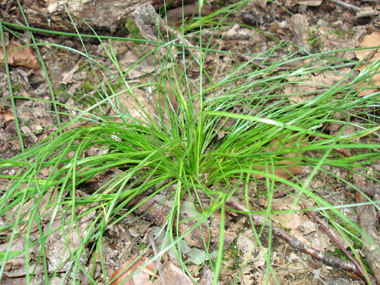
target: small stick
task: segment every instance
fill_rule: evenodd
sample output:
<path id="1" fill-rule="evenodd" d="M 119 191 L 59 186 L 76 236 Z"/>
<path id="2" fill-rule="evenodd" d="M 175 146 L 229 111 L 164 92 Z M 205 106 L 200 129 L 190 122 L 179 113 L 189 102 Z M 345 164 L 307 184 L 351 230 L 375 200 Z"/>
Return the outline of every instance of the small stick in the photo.
<path id="1" fill-rule="evenodd" d="M 333 148 L 333 150 L 338 152 L 347 157 L 351 157 L 351 155 L 347 150 L 340 148 Z M 318 140 L 322 141 L 323 139 L 323 138 L 312 136 L 317 140 Z"/>
<path id="2" fill-rule="evenodd" d="M 380 239 L 377 232 L 377 224 L 375 205 L 362 205 L 358 210 L 358 224 L 362 230 L 365 234 L 361 236 L 364 241 L 362 247 L 362 251 L 365 256 L 369 266 L 372 271 L 375 278 L 380 284 L 380 254 L 378 250 L 380 243 Z M 380 188 L 378 184 L 373 186 L 367 187 L 362 186 L 360 189 L 369 196 L 373 197 L 373 201 L 379 201 Z M 356 202 L 358 203 L 367 202 L 368 200 L 360 193 L 356 193 Z M 369 240 L 366 238 L 369 237 Z"/>
<path id="3" fill-rule="evenodd" d="M 159 258 L 156 258 L 156 263 L 157 269 L 161 278 L 161 283 L 162 285 L 166 285 L 166 283 L 164 279 L 163 269 L 161 264 Z M 150 243 L 151 243 L 155 256 L 159 255 L 158 254 L 157 248 L 156 248 L 153 235 L 153 232 L 150 232 L 148 235 Z"/>
<path id="4" fill-rule="evenodd" d="M 305 212 L 305 214 L 309 216 L 315 223 L 319 225 L 319 226 L 329 237 L 344 253 L 351 261 L 354 265 L 355 264 L 356 268 L 360 274 L 359 276 L 361 277 L 364 282 L 368 281 L 366 277 L 367 276 L 368 276 L 370 283 L 368 284 L 376 284 L 374 277 L 373 277 L 367 272 L 365 272 L 359 262 L 355 259 L 352 256 L 346 249 L 335 237 L 327 228 L 316 215 L 312 212 Z M 306 209 L 305 205 L 301 203 L 301 208 Z"/>
<path id="5" fill-rule="evenodd" d="M 351 10 L 355 12 L 360 12 L 361 10 L 362 9 L 354 5 L 346 3 L 342 1 L 338 0 L 329 0 L 329 1 L 334 3 L 346 9 Z"/>
<path id="6" fill-rule="evenodd" d="M 336 267 L 346 271 L 353 272 L 360 277 L 361 275 L 356 266 L 352 262 L 341 259 L 337 257 L 327 255 L 319 251 L 309 247 L 304 244 L 281 228 L 277 226 L 273 225 L 272 230 L 275 234 L 284 240 L 294 248 L 306 253 L 328 265 Z M 247 212 L 249 212 L 236 198 L 231 198 L 226 201 L 226 205 L 232 209 L 237 210 L 241 212 L 246 212 L 241 214 L 248 216 Z M 257 215 L 251 215 L 255 225 L 258 226 L 263 226 L 265 219 L 264 215 L 259 214 Z M 376 284 L 375 282 L 370 284 Z"/>

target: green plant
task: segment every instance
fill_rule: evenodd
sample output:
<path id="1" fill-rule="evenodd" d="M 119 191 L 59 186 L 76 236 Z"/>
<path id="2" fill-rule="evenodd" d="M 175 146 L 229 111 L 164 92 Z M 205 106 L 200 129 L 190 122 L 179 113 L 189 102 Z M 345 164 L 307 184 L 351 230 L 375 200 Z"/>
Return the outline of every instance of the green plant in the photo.
<path id="1" fill-rule="evenodd" d="M 141 39 L 143 38 L 141 34 L 139 29 L 133 21 L 132 19 L 128 19 L 125 25 L 125 26 L 128 30 L 130 34 L 130 37 L 136 39 Z"/>
<path id="2" fill-rule="evenodd" d="M 356 85 L 370 76 L 369 71 L 346 83 L 348 75 L 335 85 L 318 90 L 313 98 L 300 103 L 290 104 L 292 94 L 282 93 L 289 77 L 336 70 L 348 64 L 330 60 L 326 65 L 325 60 L 330 53 L 313 54 L 302 58 L 289 54 L 281 60 L 270 61 L 271 56 L 281 45 L 257 55 L 251 55 L 249 60 L 214 81 L 204 68 L 206 55 L 214 51 L 210 49 L 210 42 L 201 42 L 200 57 L 188 53 L 189 47 L 173 43 L 159 45 L 151 52 L 158 54 L 159 49 L 166 48 L 166 57 L 157 56 L 157 71 L 171 69 L 148 84 L 130 85 L 114 56 L 112 45 L 108 46 L 98 37 L 117 70 L 117 75 L 104 67 L 107 81 L 98 80 L 97 90 L 103 95 L 91 107 L 81 112 L 73 121 L 59 124 L 58 130 L 42 141 L 9 160 L 0 162 L 2 169 L 17 169 L 16 174 L 0 175 L 9 181 L 2 190 L 0 216 L 5 218 L 12 208 L 17 210 L 13 221 L 2 226 L 2 230 L 11 230 L 12 234 L 7 239 L 10 245 L 17 236 L 25 232 L 26 248 L 25 262 L 29 267 L 28 248 L 37 247 L 39 257 L 45 265 L 46 280 L 53 279 L 66 264 L 70 264 L 74 280 L 80 271 L 92 282 L 97 282 L 83 267 L 81 261 L 90 243 L 92 256 L 102 256 L 104 234 L 108 226 L 117 224 L 141 204 L 127 209 L 127 204 L 136 197 L 150 193 L 147 199 L 161 192 L 167 192 L 174 205 L 164 224 L 171 243 L 160 251 L 161 256 L 168 248 L 176 248 L 180 260 L 179 241 L 217 211 L 221 211 L 218 257 L 210 263 L 215 274 L 214 284 L 218 279 L 223 257 L 225 202 L 243 187 L 247 204 L 249 199 L 248 186 L 251 181 L 268 189 L 268 199 L 271 201 L 275 182 L 295 189 L 297 200 L 309 198 L 314 200 L 319 210 L 328 216 L 326 209 L 360 233 L 360 228 L 329 203 L 315 194 L 309 187 L 310 182 L 323 165 L 343 168 L 355 172 L 379 159 L 379 144 L 366 144 L 357 141 L 368 136 L 378 137 L 379 118 L 375 111 L 378 105 L 379 95 L 375 93 L 365 98 L 357 97 Z M 44 247 L 47 238 L 58 231 L 64 235 L 81 230 L 81 218 L 87 215 L 93 216 L 79 245 L 53 272 L 48 272 Z M 182 200 L 189 196 L 201 211 L 193 227 L 183 235 L 179 234 L 178 223 Z M 76 192 L 82 184 L 113 168 L 123 169 L 121 173 L 87 196 L 78 196 Z M 156 87 L 164 103 L 156 102 L 157 113 L 152 114 L 136 94 L 138 88 Z M 358 127 L 357 131 L 348 135 L 331 135 L 323 131 L 323 126 L 329 122 Z M 298 180 L 286 167 L 290 165 L 309 166 L 314 169 L 304 181 Z M 139 107 L 139 117 L 132 116 L 131 111 L 116 102 L 124 94 L 129 94 Z M 119 121 L 107 115 L 101 116 L 91 112 L 103 104 L 112 104 Z M 195 84 L 190 80 L 187 71 L 195 61 L 200 69 L 199 83 Z M 192 61 L 181 66 L 172 51 L 173 47 L 181 49 L 184 58 L 193 56 Z M 361 151 L 349 157 L 332 155 L 334 147 Z M 309 65 L 287 69 L 279 73 L 277 68 L 309 58 Z M 264 58 L 265 68 L 252 70 L 247 67 L 257 58 Z M 2 257 L 0 276 L 3 271 L 7 260 L 16 254 L 9 247 Z M 37 243 L 30 238 L 32 229 L 36 224 L 41 234 Z M 269 243 L 266 278 L 273 272 L 270 264 L 271 248 Z M 275 174 L 275 169 L 281 169 L 294 179 L 288 180 Z M 68 129 L 72 124 L 88 119 L 89 125 Z M 88 149 L 100 149 L 102 154 L 91 156 L 86 155 Z M 54 219 L 62 215 L 66 217 L 58 227 L 53 226 Z M 86 52 L 84 56 L 93 64 L 102 65 Z M 70 110 L 75 107 L 56 102 L 53 95 L 51 101 Z M 274 213 L 269 206 L 266 211 L 252 213 L 270 215 Z M 47 228 L 40 222 L 44 216 L 50 218 Z M 202 21 L 190 29 L 199 28 L 202 32 Z M 85 209 L 79 214 L 75 211 L 79 206 Z M 121 86 L 117 89 L 109 87 L 117 83 Z M 27 269 L 27 281 L 32 277 Z M 208 241 L 204 240 L 205 246 L 209 251 Z M 174 108 L 174 100 L 178 103 L 178 108 Z M 376 178 L 366 177 L 378 183 Z M 311 156 L 302 155 L 309 151 Z M 262 232 L 257 232 L 257 240 Z"/>
<path id="3" fill-rule="evenodd" d="M 322 37 L 315 31 L 309 31 L 309 34 L 308 41 L 310 45 L 314 50 L 321 51 L 323 48 L 323 43 L 320 37 Z"/>

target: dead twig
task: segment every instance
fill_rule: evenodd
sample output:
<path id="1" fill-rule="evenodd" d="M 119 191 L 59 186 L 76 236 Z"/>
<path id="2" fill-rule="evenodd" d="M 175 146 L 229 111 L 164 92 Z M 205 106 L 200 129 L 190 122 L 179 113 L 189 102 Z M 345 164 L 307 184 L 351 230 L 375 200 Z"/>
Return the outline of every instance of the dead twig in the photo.
<path id="1" fill-rule="evenodd" d="M 162 285 L 166 285 L 167 284 L 164 279 L 164 275 L 162 265 L 158 257 L 157 259 L 155 260 L 157 269 L 161 278 L 161 280 L 160 280 Z M 156 257 L 157 256 L 158 256 L 158 252 L 154 241 L 153 232 L 151 231 L 148 235 L 149 240 L 152 246 L 153 251 Z"/>
<path id="2" fill-rule="evenodd" d="M 297 68 L 296 62 L 289 62 L 285 65 L 279 66 L 272 68 L 270 67 L 275 63 L 271 61 L 266 61 L 266 65 L 258 63 L 257 61 L 263 62 L 265 58 L 257 57 L 253 60 L 250 56 L 245 55 L 238 51 L 234 51 L 234 52 L 238 57 L 244 61 L 249 61 L 252 66 L 256 68 L 262 69 L 271 68 L 270 72 L 287 71 L 288 71 L 293 68 Z M 339 64 L 344 64 L 344 65 L 335 69 L 344 68 L 345 68 L 357 65 L 357 63 L 353 62 L 347 62 L 343 61 L 341 62 L 336 62 L 337 66 Z"/>
<path id="3" fill-rule="evenodd" d="M 179 43 L 184 45 L 190 52 L 192 54 L 199 60 L 200 56 L 200 52 L 189 42 L 183 34 L 166 25 L 165 21 L 157 14 L 154 8 L 149 2 L 136 8 L 131 14 L 131 16 L 134 20 L 141 33 L 146 39 L 159 42 L 159 38 L 157 34 L 157 29 L 159 30 L 162 36 L 168 35 L 167 41 L 171 41 L 170 37 L 174 37 Z M 164 46 L 159 49 L 164 55 L 167 53 L 166 48 Z"/>
<path id="4" fill-rule="evenodd" d="M 360 12 L 361 10 L 362 9 L 354 5 L 346 3 L 342 1 L 338 0 L 329 0 L 329 1 L 334 3 L 346 9 L 351 10 L 355 12 Z"/>
<path id="5" fill-rule="evenodd" d="M 356 267 L 362 280 L 365 282 L 369 281 L 369 284 L 376 284 L 376 279 L 363 269 L 361 265 L 346 249 L 335 237 L 327 228 L 322 222 L 313 212 L 308 212 L 308 211 L 304 213 L 309 216 L 329 237 L 344 253 L 351 261 Z M 301 202 L 301 207 L 304 209 L 308 208 L 303 204 Z"/>
<path id="6" fill-rule="evenodd" d="M 333 150 L 338 152 L 347 157 L 351 157 L 351 155 L 347 150 L 340 148 L 333 148 Z M 322 138 L 313 136 L 311 136 L 317 140 L 321 141 L 324 139 Z"/>
<path id="7" fill-rule="evenodd" d="M 236 55 L 242 59 L 244 61 L 250 61 L 250 64 L 255 67 L 260 69 L 264 69 L 269 67 L 270 66 L 263 65 L 255 62 L 249 57 L 243 54 L 238 51 L 235 51 Z M 288 71 L 293 66 L 286 67 L 288 66 L 279 66 L 281 67 L 277 67 L 272 70 L 271 71 L 271 72 L 284 71 Z M 258 58 L 257 58 L 256 60 L 262 60 Z"/>
<path id="8" fill-rule="evenodd" d="M 362 236 L 363 241 L 362 250 L 371 269 L 379 285 L 380 283 L 380 255 L 379 251 L 380 243 L 380 238 L 378 235 L 376 213 L 376 208 L 372 205 L 363 205 L 358 210 L 358 225 L 362 230 L 364 234 Z M 369 196 L 374 198 L 373 200 L 380 200 L 380 185 L 375 185 L 371 187 L 362 187 L 361 190 Z M 356 200 L 358 203 L 369 202 L 364 196 L 357 192 Z"/>
<path id="9" fill-rule="evenodd" d="M 308 254 L 313 257 L 322 262 L 326 264 L 346 271 L 353 272 L 359 276 L 361 275 L 354 263 L 350 261 L 346 261 L 337 257 L 331 256 L 307 246 L 297 239 L 288 233 L 278 226 L 272 225 L 272 232 L 281 238 L 294 248 Z M 247 216 L 249 211 L 235 198 L 231 198 L 226 201 L 226 205 L 232 209 L 240 211 L 243 214 Z M 264 225 L 265 218 L 264 215 L 251 215 L 255 225 L 260 226 Z"/>

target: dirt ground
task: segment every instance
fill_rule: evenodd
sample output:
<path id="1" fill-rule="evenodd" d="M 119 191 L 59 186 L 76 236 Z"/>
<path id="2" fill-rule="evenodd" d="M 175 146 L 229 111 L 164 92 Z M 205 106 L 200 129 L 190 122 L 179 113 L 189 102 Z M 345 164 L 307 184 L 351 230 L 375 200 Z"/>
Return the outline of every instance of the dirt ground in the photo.
<path id="1" fill-rule="evenodd" d="M 234 55 L 210 54 L 205 61 L 216 78 L 246 61 L 245 54 L 255 54 L 272 48 L 280 43 L 288 43 L 272 55 L 273 60 L 280 59 L 300 46 L 305 54 L 336 50 L 343 50 L 358 47 L 364 37 L 375 32 L 380 24 L 379 17 L 380 2 L 352 0 L 339 2 L 324 0 L 300 1 L 295 0 L 273 1 L 260 0 L 248 2 L 239 12 L 233 12 L 228 18 L 235 23 L 217 30 L 224 39 L 215 34 L 215 49 L 229 51 L 240 51 Z M 51 44 L 40 45 L 40 53 L 45 62 L 51 84 L 50 88 L 42 66 L 34 62 L 37 57 L 35 52 L 23 51 L 21 63 L 10 67 L 11 83 L 19 120 L 25 147 L 29 148 L 59 128 L 55 110 L 61 113 L 60 122 L 66 123 L 92 104 L 92 97 L 96 95 L 96 82 L 87 59 L 80 54 L 67 49 L 55 48 L 57 44 L 81 51 L 85 51 L 78 38 L 35 33 L 36 40 Z M 254 234 L 248 225 L 249 218 L 227 212 L 226 239 L 226 252 L 220 278 L 220 284 L 265 284 L 265 255 L 255 246 Z M 271 264 L 280 284 L 365 284 L 359 277 L 318 260 L 294 248 L 282 239 L 273 237 Z M 135 212 L 117 225 L 109 228 L 104 238 L 104 256 L 108 278 L 118 268 L 150 244 L 149 235 L 158 231 L 159 227 L 150 220 L 143 219 Z M 317 223 L 305 214 L 296 213 L 289 215 L 279 215 L 274 218 L 288 233 L 321 252 L 336 252 L 336 245 L 320 228 Z M 21 148 L 17 133 L 15 117 L 12 112 L 9 88 L 4 66 L 2 65 L 0 75 L 0 159 L 6 160 L 19 153 Z M 347 184 L 322 172 L 309 185 L 310 189 L 334 205 L 355 204 L 355 193 L 347 190 Z M 204 265 L 207 258 L 201 248 L 184 244 L 187 260 L 192 263 L 188 268 L 200 284 L 211 284 L 212 272 L 209 265 Z M 113 47 L 122 69 L 126 70 L 150 49 L 149 45 L 114 41 Z M 156 72 L 149 57 L 136 65 L 128 74 L 128 81 L 136 83 L 149 82 L 149 77 Z M 25 269 L 21 260 L 6 267 L 3 276 L 4 284 L 20 284 L 25 281 Z M 97 40 L 85 39 L 86 50 L 112 71 L 117 71 Z M 363 187 L 373 187 L 372 182 L 363 180 L 362 176 L 352 174 L 347 171 L 325 167 L 331 172 Z M 279 194 L 271 206 L 278 210 L 288 210 L 293 201 L 291 196 Z M 14 22 L 17 11 L 14 4 L 6 5 L 3 0 L 0 4 L 5 8 L 1 19 L 6 22 Z M 207 14 L 238 1 L 215 1 L 210 1 Z M 340 51 L 335 55 L 349 60 L 356 59 L 354 51 Z M 345 215 L 357 223 L 358 215 L 355 208 L 345 208 Z M 304 166 L 298 176 L 304 182 L 313 169 Z M 268 202 L 265 198 L 256 198 L 255 206 L 264 209 Z M 210 220 L 211 229 L 216 229 L 215 242 L 217 242 L 218 216 Z M 175 266 L 175 255 L 169 252 L 165 258 L 171 266 Z M 368 172 L 380 170 L 380 162 L 368 166 Z M 100 185 L 88 184 L 81 191 L 87 193 Z M 128 31 L 115 29 L 125 37 L 134 33 L 130 26 Z M 58 245 L 49 258 L 53 261 L 60 254 Z M 60 104 L 52 104 L 50 90 L 54 90 L 55 98 Z M 261 240 L 264 247 L 268 244 L 268 235 L 263 234 Z M 99 114 L 108 112 L 106 105 L 95 110 Z M 198 38 L 187 37 L 190 43 L 196 47 Z M 189 281 L 180 272 L 175 282 L 183 278 L 183 284 Z M 333 78 L 325 77 L 325 84 L 334 84 Z M 99 285 L 104 279 L 104 273 L 99 269 Z M 190 72 L 197 78 L 198 70 L 194 69 Z M 150 34 L 142 32 L 139 36 L 147 38 Z M 17 40 L 12 36 L 8 37 L 10 43 Z M 275 284 L 276 280 L 268 279 L 268 284 Z M 172 23 L 178 20 L 172 12 Z M 86 276 L 79 276 L 86 285 Z M 0 242 L 2 250 L 8 244 Z M 24 38 L 30 37 L 25 31 Z M 111 31 L 97 31 L 107 33 Z"/>

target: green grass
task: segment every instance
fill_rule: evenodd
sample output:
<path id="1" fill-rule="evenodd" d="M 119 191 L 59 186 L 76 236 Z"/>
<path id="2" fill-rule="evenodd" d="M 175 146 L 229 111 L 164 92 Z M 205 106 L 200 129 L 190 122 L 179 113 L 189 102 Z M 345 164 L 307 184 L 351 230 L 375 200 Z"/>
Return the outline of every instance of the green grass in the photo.
<path id="1" fill-rule="evenodd" d="M 173 205 L 165 224 L 170 244 L 159 252 L 160 256 L 169 248 L 175 248 L 180 260 L 179 241 L 217 211 L 221 210 L 219 245 L 217 258 L 209 262 L 215 274 L 214 283 L 218 280 L 224 254 L 223 250 L 225 201 L 230 197 L 243 194 L 247 203 L 252 195 L 248 189 L 249 182 L 254 181 L 259 187 L 267 187 L 269 202 L 277 185 L 285 185 L 294 189 L 298 200 L 312 199 L 318 205 L 312 209 L 324 213 L 339 230 L 339 226 L 333 220 L 340 219 L 347 227 L 341 233 L 351 245 L 348 228 L 360 234 L 360 228 L 342 214 L 337 205 L 332 205 L 317 195 L 308 185 L 321 170 L 332 176 L 320 167 L 328 165 L 357 173 L 359 169 L 366 170 L 380 158 L 379 145 L 379 93 L 361 98 L 357 96 L 359 83 L 367 80 L 376 70 L 376 65 L 355 77 L 350 74 L 333 86 L 324 86 L 316 91 L 312 99 L 299 103 L 291 103 L 293 94 L 285 94 L 284 90 L 290 77 L 317 74 L 324 71 L 339 72 L 340 68 L 360 63 L 343 61 L 334 57 L 334 51 L 300 57 L 298 53 L 289 53 L 283 59 L 272 58 L 273 53 L 287 47 L 281 44 L 260 54 L 247 55 L 250 59 L 212 81 L 212 71 L 205 67 L 206 56 L 220 52 L 208 41 L 200 41 L 200 59 L 191 57 L 188 48 L 174 42 L 167 44 L 157 41 L 150 52 L 156 59 L 156 71 L 170 69 L 175 76 L 162 73 L 148 83 L 132 86 L 125 78 L 126 72 L 120 67 L 111 44 L 105 42 L 103 37 L 96 36 L 102 43 L 105 52 L 114 64 L 118 73 L 113 73 L 87 51 L 83 42 L 84 52 L 73 50 L 88 60 L 97 82 L 96 89 L 101 96 L 93 98 L 96 103 L 83 110 L 57 102 L 50 81 L 51 103 L 79 113 L 71 122 L 64 122 L 59 119 L 61 115 L 70 115 L 69 111 L 61 113 L 54 107 L 59 129 L 30 149 L 20 149 L 20 154 L 7 161 L 0 162 L 1 169 L 17 169 L 16 174 L 0 174 L 9 181 L 2 189 L 0 201 L 0 216 L 7 220 L 0 229 L 11 232 L 3 241 L 9 244 L 8 250 L 0 253 L 0 277 L 3 273 L 8 259 L 21 253 L 10 250 L 12 242 L 21 235 L 25 240 L 25 261 L 27 268 L 35 266 L 29 263 L 29 249 L 36 248 L 39 261 L 44 266 L 46 280 L 53 280 L 64 265 L 72 268 L 74 281 L 81 271 L 93 283 L 95 267 L 88 273 L 84 268 L 83 259 L 91 255 L 103 257 L 104 234 L 108 226 L 117 224 L 134 210 L 125 207 L 133 198 L 149 193 L 149 198 L 159 193 L 167 192 Z M 156 104 L 157 112 L 154 116 L 140 101 L 139 118 L 134 117 L 120 104 L 119 97 L 128 94 L 137 101 L 136 89 L 158 88 L 164 104 Z M 69 255 L 53 272 L 47 272 L 46 240 L 56 232 L 63 234 Z M 180 236 L 176 219 L 181 211 L 181 201 L 190 198 L 194 203 L 194 207 L 201 210 L 192 229 Z M 77 191 L 85 181 L 89 181 L 113 167 L 123 171 L 99 189 L 87 196 L 78 196 Z M 284 161 L 291 161 L 293 165 L 310 166 L 313 170 L 305 180 L 296 177 L 288 180 L 275 175 L 272 169 L 284 169 Z M 356 131 L 347 135 L 331 135 L 323 130 L 327 122 L 356 126 Z M 70 234 L 83 232 L 81 218 L 92 215 L 78 248 L 69 249 Z M 272 238 L 270 234 L 265 278 L 276 277 L 270 263 Z M 188 70 L 196 64 L 200 70 L 201 80 L 195 83 L 188 77 Z M 106 104 L 114 106 L 114 114 L 101 116 L 94 110 Z M 208 29 L 217 30 L 228 21 L 214 22 L 212 16 L 205 20 Z M 172 51 L 173 46 L 191 63 L 181 66 Z M 203 31 L 203 20 L 194 20 L 187 31 Z M 342 148 L 352 152 L 352 156 L 345 157 L 334 152 L 333 148 Z M 251 62 L 262 57 L 262 63 L 266 68 L 252 68 Z M 178 102 L 178 111 L 169 100 L 169 87 Z M 91 149 L 106 150 L 102 154 L 90 156 L 86 153 Z M 229 7 L 214 15 L 219 17 L 238 8 Z M 252 224 L 258 245 L 262 247 L 258 237 L 263 233 Z M 361 143 L 360 139 L 370 137 L 377 139 L 373 144 Z M 375 170 L 373 176 L 365 178 L 378 183 L 379 174 Z M 10 32 L 15 26 L 2 23 L 0 33 L 6 27 Z M 32 45 L 36 49 L 45 44 L 34 39 Z M 299 63 L 284 71 L 278 71 L 278 67 L 287 67 L 291 63 Z M 39 233 L 38 241 L 32 239 L 35 226 Z M 102 69 L 103 78 L 97 76 L 95 66 Z M 260 213 L 270 216 L 274 212 L 269 208 Z M 168 54 L 164 57 L 159 54 L 162 47 L 166 48 Z M 69 128 L 79 122 L 89 122 L 81 127 Z M 110 279 L 102 262 L 103 276 Z M 64 217 L 58 227 L 52 223 Z M 211 251 L 209 241 L 205 240 L 206 249 Z M 305 58 L 311 59 L 308 65 L 302 63 Z M 13 212 L 13 220 L 9 220 L 9 212 Z M 353 182 L 335 177 L 348 184 Z M 284 157 L 295 152 L 298 156 Z M 78 33 L 77 37 L 81 40 L 85 37 Z M 67 46 L 54 47 L 70 50 Z M 271 148 L 276 142 L 281 146 Z M 188 272 L 185 265 L 182 260 L 183 269 Z M 18 129 L 20 140 L 23 133 Z M 33 277 L 27 274 L 27 281 Z"/>

